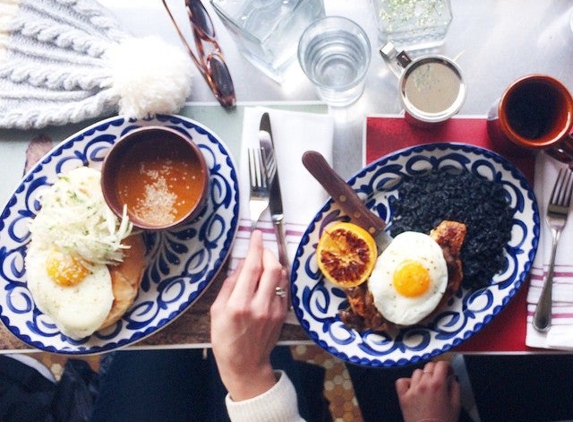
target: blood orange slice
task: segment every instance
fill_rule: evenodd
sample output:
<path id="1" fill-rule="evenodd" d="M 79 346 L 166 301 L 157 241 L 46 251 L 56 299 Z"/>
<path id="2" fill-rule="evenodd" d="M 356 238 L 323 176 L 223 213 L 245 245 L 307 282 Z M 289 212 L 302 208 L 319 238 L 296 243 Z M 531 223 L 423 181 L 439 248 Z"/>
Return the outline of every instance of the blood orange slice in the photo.
<path id="1" fill-rule="evenodd" d="M 324 231 L 319 240 L 316 253 L 319 269 L 328 280 L 340 287 L 347 288 L 358 286 L 367 280 L 373 270 L 377 257 L 377 247 L 374 239 L 366 230 L 352 223 L 340 222 L 327 227 Z"/>

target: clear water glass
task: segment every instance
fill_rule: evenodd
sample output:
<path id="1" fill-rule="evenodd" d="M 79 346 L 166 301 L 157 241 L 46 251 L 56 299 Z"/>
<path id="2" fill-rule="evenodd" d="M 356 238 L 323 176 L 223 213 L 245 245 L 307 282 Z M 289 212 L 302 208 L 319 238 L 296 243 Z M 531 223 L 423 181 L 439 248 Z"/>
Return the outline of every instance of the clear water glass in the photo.
<path id="1" fill-rule="evenodd" d="M 329 105 L 336 106 L 345 106 L 353 103 L 362 95 L 364 87 L 364 80 L 371 60 L 371 46 L 367 35 L 359 25 L 352 21 L 343 17 L 329 16 L 316 21 L 307 28 L 300 39 L 298 50 L 299 63 L 306 75 L 315 86 L 318 97 Z"/>
<path id="2" fill-rule="evenodd" d="M 421 50 L 430 50 L 440 47 L 443 43 L 453 17 L 450 0 L 373 0 L 374 9 L 378 27 L 379 38 L 382 43 L 392 42 L 397 49 L 410 51 Z"/>
<path id="3" fill-rule="evenodd" d="M 232 35 L 237 47 L 244 57 L 269 77 L 278 82 L 282 82 L 285 71 L 295 59 L 298 41 L 302 33 L 309 24 L 324 16 L 324 6 L 322 0 L 210 0 L 214 9 Z"/>

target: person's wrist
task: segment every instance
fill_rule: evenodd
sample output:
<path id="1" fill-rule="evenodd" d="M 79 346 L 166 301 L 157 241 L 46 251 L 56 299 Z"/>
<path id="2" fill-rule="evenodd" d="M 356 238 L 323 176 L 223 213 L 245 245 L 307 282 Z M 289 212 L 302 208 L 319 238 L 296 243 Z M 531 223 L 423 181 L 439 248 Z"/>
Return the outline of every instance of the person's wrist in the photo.
<path id="1" fill-rule="evenodd" d="M 240 371 L 223 379 L 232 400 L 236 402 L 250 399 L 259 396 L 272 388 L 276 384 L 277 379 L 270 364 L 262 367 L 258 370 L 254 371 Z"/>

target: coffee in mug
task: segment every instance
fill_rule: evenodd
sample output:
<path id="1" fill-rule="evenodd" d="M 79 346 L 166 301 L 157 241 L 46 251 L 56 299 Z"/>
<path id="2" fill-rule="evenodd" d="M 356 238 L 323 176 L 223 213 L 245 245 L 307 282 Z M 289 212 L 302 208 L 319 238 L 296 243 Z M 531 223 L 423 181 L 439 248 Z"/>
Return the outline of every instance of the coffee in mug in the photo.
<path id="1" fill-rule="evenodd" d="M 497 146 L 500 152 L 509 155 L 519 155 L 527 151 L 544 150 L 558 160 L 569 163 L 573 160 L 573 139 L 570 135 L 573 124 L 573 99 L 567 88 L 559 81 L 549 76 L 543 75 L 528 75 L 512 83 L 492 107 L 488 115 L 488 133 L 492 142 Z"/>

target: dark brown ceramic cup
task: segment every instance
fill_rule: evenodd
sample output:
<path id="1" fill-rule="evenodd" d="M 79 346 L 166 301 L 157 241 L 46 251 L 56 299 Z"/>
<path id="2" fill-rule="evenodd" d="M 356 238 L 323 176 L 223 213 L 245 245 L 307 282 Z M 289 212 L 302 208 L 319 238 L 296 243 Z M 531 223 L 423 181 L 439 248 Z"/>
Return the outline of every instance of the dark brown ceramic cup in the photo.
<path id="1" fill-rule="evenodd" d="M 567 88 L 559 81 L 549 76 L 543 75 L 528 75 L 512 83 L 505 91 L 491 109 L 488 115 L 488 132 L 491 140 L 501 153 L 509 155 L 521 155 L 526 151 L 535 151 L 544 150 L 553 157 L 563 162 L 569 163 L 573 161 L 573 139 L 570 134 L 573 124 L 573 99 Z"/>
<path id="2" fill-rule="evenodd" d="M 209 192 L 209 170 L 200 149 L 189 136 L 172 128 L 160 126 L 143 126 L 124 135 L 110 148 L 102 166 L 101 184 L 104 197 L 109 207 L 118 217 L 122 218 L 125 206 L 128 217 L 135 227 L 147 230 L 158 230 L 169 229 L 189 221 L 196 217 L 203 211 Z"/>

